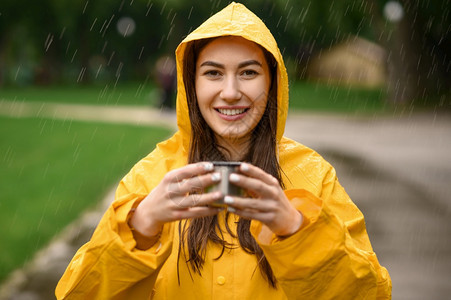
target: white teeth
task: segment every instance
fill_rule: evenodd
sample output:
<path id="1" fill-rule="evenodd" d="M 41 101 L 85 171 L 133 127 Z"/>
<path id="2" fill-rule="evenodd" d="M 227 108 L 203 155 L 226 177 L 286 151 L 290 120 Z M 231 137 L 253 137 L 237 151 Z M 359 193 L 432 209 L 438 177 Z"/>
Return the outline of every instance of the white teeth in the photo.
<path id="1" fill-rule="evenodd" d="M 239 115 L 237 114 L 242 114 L 246 109 L 244 108 L 242 109 L 218 109 L 218 111 L 222 114 L 230 116 Z"/>

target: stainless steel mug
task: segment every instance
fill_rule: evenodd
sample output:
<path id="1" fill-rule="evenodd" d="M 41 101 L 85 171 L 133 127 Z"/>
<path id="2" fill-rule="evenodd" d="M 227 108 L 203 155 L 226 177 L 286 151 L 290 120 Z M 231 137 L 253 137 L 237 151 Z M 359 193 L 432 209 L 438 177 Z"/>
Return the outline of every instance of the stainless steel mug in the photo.
<path id="1" fill-rule="evenodd" d="M 237 173 L 241 162 L 216 161 L 213 162 L 214 168 L 214 172 L 217 172 L 221 174 L 221 181 L 214 185 L 210 186 L 207 190 L 209 192 L 221 191 L 224 196 L 244 196 L 243 195 L 243 189 L 229 182 L 229 176 L 233 173 Z M 224 202 L 224 197 L 221 198 L 221 199 L 213 203 L 212 206 L 219 207 L 223 207 L 228 206 Z"/>

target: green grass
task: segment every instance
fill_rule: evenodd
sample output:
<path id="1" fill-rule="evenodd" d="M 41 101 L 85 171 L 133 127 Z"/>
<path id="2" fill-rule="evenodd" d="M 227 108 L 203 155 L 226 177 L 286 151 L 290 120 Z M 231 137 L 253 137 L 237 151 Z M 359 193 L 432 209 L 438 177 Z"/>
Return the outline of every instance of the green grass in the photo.
<path id="1" fill-rule="evenodd" d="M 78 216 L 83 211 L 97 204 L 103 197 L 137 161 L 153 149 L 156 143 L 169 136 L 170 132 L 166 129 L 157 128 L 82 122 L 32 118 L 28 119 L 19 119 L 0 117 L 0 226 L 1 230 L 0 241 L 0 282 L 14 268 L 19 267 L 58 232 Z"/>
<path id="2" fill-rule="evenodd" d="M 295 82 L 290 85 L 290 110 L 307 111 L 320 111 L 344 113 L 374 113 L 383 112 L 387 109 L 385 101 L 385 92 L 380 89 L 350 88 L 342 86 L 332 86 L 318 83 L 304 82 Z"/>
<path id="3" fill-rule="evenodd" d="M 59 86 L 42 86 L 12 87 L 7 87 L 0 89 L 0 100 L 4 99 L 11 101 L 30 101 L 68 103 L 95 104 L 102 105 L 155 105 L 158 101 L 158 95 L 157 91 L 152 83 L 129 83 L 114 86 L 114 84 L 96 85 L 91 85 L 87 86 L 81 85 Z"/>

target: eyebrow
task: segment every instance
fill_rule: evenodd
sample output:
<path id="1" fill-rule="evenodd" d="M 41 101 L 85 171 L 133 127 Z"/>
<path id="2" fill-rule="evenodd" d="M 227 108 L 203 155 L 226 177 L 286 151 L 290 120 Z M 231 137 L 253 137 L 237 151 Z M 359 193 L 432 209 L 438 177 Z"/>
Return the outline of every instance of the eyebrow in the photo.
<path id="1" fill-rule="evenodd" d="M 250 65 L 257 65 L 261 67 L 262 67 L 262 65 L 259 61 L 255 60 L 246 60 L 248 61 L 241 62 L 238 66 L 238 68 L 241 68 L 246 67 Z M 205 61 L 199 66 L 201 67 L 206 66 L 210 66 L 219 68 L 224 69 L 225 67 L 224 65 L 213 61 Z"/>

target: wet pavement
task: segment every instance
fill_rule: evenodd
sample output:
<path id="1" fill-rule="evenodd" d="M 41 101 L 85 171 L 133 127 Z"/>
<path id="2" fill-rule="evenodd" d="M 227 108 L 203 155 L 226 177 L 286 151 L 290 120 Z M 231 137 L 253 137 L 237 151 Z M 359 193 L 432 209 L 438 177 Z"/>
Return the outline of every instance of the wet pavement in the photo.
<path id="1" fill-rule="evenodd" d="M 322 154 L 336 168 L 339 180 L 365 216 L 369 236 L 380 263 L 388 268 L 393 284 L 393 299 L 405 300 L 436 299 L 450 299 L 451 291 L 451 165 L 451 114 L 428 114 L 424 113 L 407 116 L 365 118 L 316 115 L 297 115 L 290 119 L 287 125 L 286 135 L 313 148 Z"/>
<path id="2" fill-rule="evenodd" d="M 451 224 L 451 153 L 451 114 L 420 113 L 394 116 L 360 116 L 300 113 L 290 114 L 287 124 L 286 135 L 316 150 L 335 166 L 340 181 L 353 200 L 364 213 L 370 238 L 379 260 L 389 271 L 393 282 L 393 299 L 399 300 L 434 299 L 448 299 L 451 294 Z M 110 192 L 96 211 L 87 212 L 78 220 L 72 224 L 22 269 L 15 272 L 5 281 L 0 289 L 0 299 L 28 300 L 43 299 L 54 299 L 53 292 L 55 285 L 77 248 L 87 240 L 112 197 Z M 95 118 L 107 122 L 122 122 L 143 125 L 157 123 L 175 127 L 174 113 L 153 111 L 145 107 L 113 108 L 94 107 L 88 107 L 89 114 L 83 114 L 83 106 L 73 107 L 41 103 L 32 108 L 20 103 L 0 102 L 0 113 L 18 117 L 35 116 L 91 120 Z"/>

